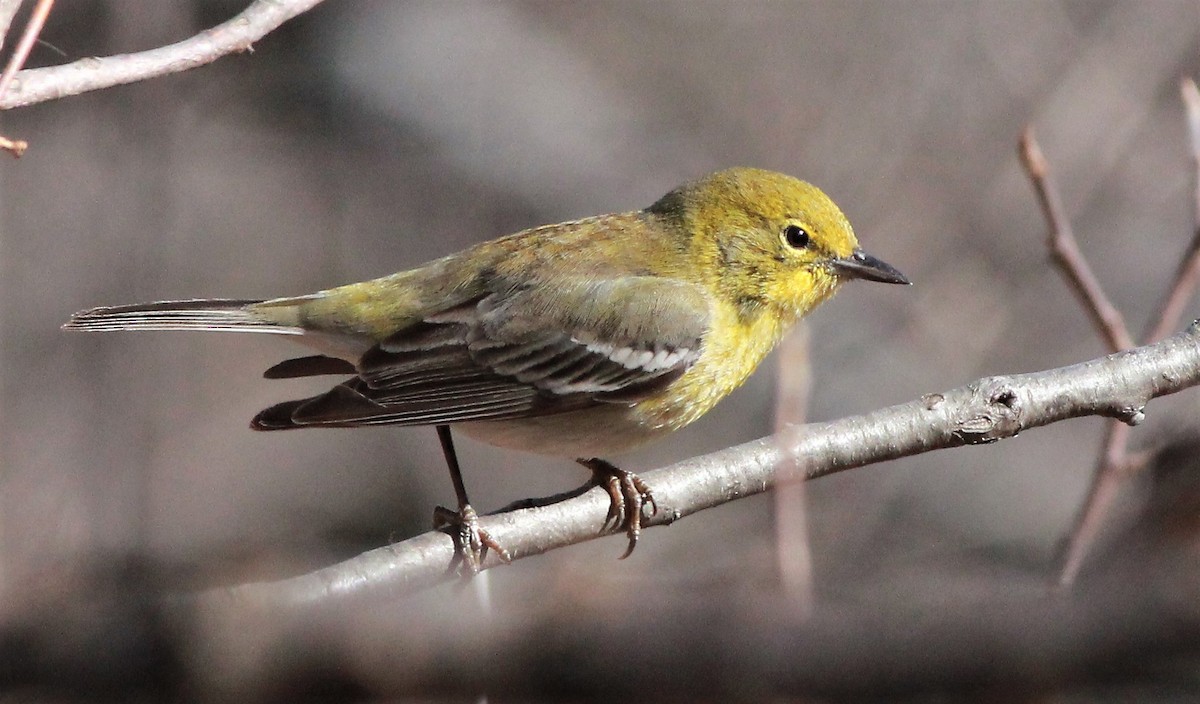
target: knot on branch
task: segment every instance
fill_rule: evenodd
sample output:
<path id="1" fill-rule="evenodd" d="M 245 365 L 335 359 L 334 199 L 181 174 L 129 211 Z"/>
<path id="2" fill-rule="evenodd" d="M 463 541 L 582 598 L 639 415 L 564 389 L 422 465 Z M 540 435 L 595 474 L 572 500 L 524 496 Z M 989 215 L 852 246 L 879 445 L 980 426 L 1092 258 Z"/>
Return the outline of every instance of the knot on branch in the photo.
<path id="1" fill-rule="evenodd" d="M 1141 424 L 1145 419 L 1144 406 L 1118 406 L 1112 416 L 1121 422 L 1131 426 L 1136 426 Z"/>
<path id="2" fill-rule="evenodd" d="M 1004 377 L 990 377 L 971 385 L 972 400 L 954 420 L 952 435 L 965 444 L 986 444 L 1017 435 L 1020 429 L 1024 410 L 1019 394 L 1011 379 Z"/>

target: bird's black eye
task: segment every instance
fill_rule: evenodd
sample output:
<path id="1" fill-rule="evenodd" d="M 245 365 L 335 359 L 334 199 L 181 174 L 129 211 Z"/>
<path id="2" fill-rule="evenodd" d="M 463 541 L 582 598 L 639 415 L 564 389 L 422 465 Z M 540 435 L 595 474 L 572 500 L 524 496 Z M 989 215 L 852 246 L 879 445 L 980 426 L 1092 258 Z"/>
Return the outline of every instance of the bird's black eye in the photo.
<path id="1" fill-rule="evenodd" d="M 791 247 L 798 249 L 806 248 L 810 242 L 810 236 L 804 229 L 796 225 L 792 224 L 785 227 L 783 233 L 786 243 Z"/>

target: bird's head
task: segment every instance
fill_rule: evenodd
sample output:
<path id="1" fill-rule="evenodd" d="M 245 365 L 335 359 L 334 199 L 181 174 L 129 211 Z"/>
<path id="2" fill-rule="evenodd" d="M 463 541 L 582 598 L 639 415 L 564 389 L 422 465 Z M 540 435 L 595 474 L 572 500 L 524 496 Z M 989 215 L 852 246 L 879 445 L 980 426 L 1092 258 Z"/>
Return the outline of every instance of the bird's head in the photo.
<path id="1" fill-rule="evenodd" d="M 687 260 L 695 266 L 693 273 L 724 298 L 747 312 L 768 307 L 800 317 L 833 294 L 842 281 L 857 279 L 908 285 L 908 279 L 892 266 L 861 251 L 848 218 L 818 187 L 784 174 L 752 168 L 733 168 L 713 173 L 667 194 L 648 210 L 663 217 L 677 218 L 686 239 Z"/>

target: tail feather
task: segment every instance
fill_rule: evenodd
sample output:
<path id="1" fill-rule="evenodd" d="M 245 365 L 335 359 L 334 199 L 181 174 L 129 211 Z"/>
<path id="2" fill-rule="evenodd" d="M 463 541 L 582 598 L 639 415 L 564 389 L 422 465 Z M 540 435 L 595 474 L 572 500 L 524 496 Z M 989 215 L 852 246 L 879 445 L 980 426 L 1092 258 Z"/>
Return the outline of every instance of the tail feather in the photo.
<path id="1" fill-rule="evenodd" d="M 74 314 L 62 328 L 70 330 L 93 331 L 138 330 L 194 330 L 267 333 L 300 335 L 306 333 L 303 328 L 274 321 L 255 308 L 261 300 L 225 299 L 195 299 L 95 308 Z"/>
<path id="2" fill-rule="evenodd" d="M 293 429 L 303 427 L 293 421 L 292 415 L 302 404 L 306 403 L 311 399 L 300 399 L 280 403 L 263 410 L 252 419 L 250 426 L 253 430 L 265 431 Z"/>

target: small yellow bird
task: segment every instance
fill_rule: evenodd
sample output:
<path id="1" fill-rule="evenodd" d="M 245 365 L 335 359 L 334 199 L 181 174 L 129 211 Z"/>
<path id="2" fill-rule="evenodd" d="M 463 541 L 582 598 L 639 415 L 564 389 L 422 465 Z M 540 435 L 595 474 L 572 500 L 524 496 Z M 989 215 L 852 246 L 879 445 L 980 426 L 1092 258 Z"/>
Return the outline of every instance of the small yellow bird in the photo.
<path id="1" fill-rule="evenodd" d="M 910 281 L 896 269 L 860 250 L 848 219 L 820 189 L 790 176 L 752 168 L 731 168 L 681 186 L 646 209 L 538 227 L 478 245 L 411 270 L 302 296 L 261 300 L 185 300 L 92 309 L 78 313 L 63 327 L 76 330 L 208 330 L 291 335 L 322 354 L 285 361 L 264 372 L 267 379 L 333 374 L 352 376 L 322 395 L 267 407 L 250 424 L 260 430 L 388 424 L 437 426 L 458 497 L 459 511 L 439 510 L 439 523 L 459 526 L 460 554 L 474 571 L 489 547 L 506 559 L 505 551 L 476 527 L 451 442 L 450 426 L 497 446 L 574 459 L 591 468 L 612 499 L 608 520 L 629 534 L 628 555 L 637 543 L 645 504 L 656 510 L 651 491 L 640 479 L 595 457 L 631 448 L 689 424 L 742 384 L 792 325 L 851 278 L 906 285 Z"/>

